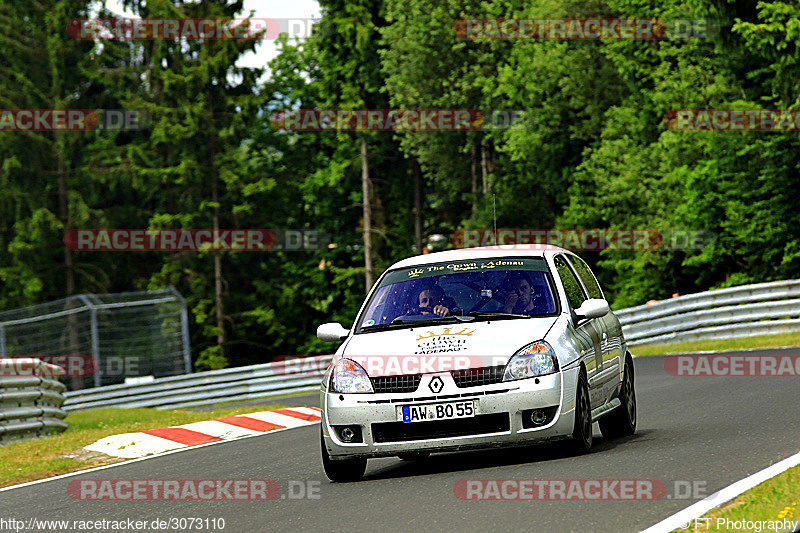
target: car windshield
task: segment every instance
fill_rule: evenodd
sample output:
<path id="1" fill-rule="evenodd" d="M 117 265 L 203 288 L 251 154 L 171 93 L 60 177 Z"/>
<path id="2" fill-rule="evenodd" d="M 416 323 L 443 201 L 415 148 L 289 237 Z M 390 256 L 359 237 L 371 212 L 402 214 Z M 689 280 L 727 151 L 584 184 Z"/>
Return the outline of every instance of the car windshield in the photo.
<path id="1" fill-rule="evenodd" d="M 553 315 L 558 311 L 546 262 L 540 258 L 503 258 L 433 264 L 391 271 L 385 276 L 369 301 L 360 319 L 357 332 L 408 326 L 417 323 L 458 320 L 459 316 L 510 318 Z"/>

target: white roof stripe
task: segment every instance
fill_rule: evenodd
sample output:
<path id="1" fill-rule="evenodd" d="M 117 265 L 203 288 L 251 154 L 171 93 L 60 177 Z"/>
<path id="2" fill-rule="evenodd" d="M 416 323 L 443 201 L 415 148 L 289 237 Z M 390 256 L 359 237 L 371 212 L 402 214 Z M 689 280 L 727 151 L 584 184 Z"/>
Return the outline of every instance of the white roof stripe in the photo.
<path id="1" fill-rule="evenodd" d="M 476 259 L 483 259 L 509 257 L 544 257 L 545 253 L 569 252 L 562 248 L 550 245 L 530 244 L 532 245 L 521 244 L 519 245 L 505 245 L 459 249 L 449 250 L 410 257 L 393 264 L 389 269 L 404 268 L 427 264 L 452 261 L 464 261 Z"/>

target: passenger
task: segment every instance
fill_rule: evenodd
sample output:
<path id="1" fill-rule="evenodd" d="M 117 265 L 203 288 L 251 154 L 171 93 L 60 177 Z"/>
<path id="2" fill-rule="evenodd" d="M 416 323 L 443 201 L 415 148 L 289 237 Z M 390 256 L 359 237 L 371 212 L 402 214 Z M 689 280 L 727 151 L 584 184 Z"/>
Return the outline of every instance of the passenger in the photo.
<path id="1" fill-rule="evenodd" d="M 535 293 L 530 277 L 526 272 L 518 271 L 513 271 L 508 273 L 500 285 L 506 293 L 503 311 L 504 313 L 525 314 L 539 314 L 543 312 L 550 312 L 550 310 L 545 311 L 536 309 L 536 296 L 542 296 Z"/>
<path id="2" fill-rule="evenodd" d="M 434 314 L 440 316 L 445 316 L 449 315 L 450 311 L 447 306 L 443 305 L 446 297 L 444 291 L 438 286 L 434 286 L 430 288 L 422 290 L 419 295 L 419 304 L 418 308 L 421 314 Z"/>

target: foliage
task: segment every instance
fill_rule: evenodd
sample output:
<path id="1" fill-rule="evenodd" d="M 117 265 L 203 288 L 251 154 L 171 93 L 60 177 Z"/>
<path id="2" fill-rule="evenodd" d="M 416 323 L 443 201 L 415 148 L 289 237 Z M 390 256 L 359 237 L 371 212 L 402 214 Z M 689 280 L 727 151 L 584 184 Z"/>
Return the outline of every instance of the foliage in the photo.
<path id="1" fill-rule="evenodd" d="M 800 159 L 797 132 L 696 132 L 667 130 L 663 118 L 671 109 L 796 109 L 800 104 L 798 57 L 800 6 L 795 2 L 758 2 L 592 0 L 588 2 L 541 0 L 321 0 L 323 19 L 312 38 L 296 43 L 282 37 L 265 81 L 261 70 L 236 67 L 237 60 L 258 41 L 78 41 L 63 32 L 70 19 L 89 17 L 90 1 L 48 0 L 31 3 L 0 0 L 0 17 L 9 22 L 0 29 L 0 107 L 7 109 L 65 108 L 142 110 L 153 118 L 149 128 L 139 132 L 1 132 L 0 143 L 0 309 L 8 309 L 83 292 L 117 292 L 175 285 L 190 305 L 192 352 L 197 370 L 266 362 L 278 355 L 328 353 L 332 348 L 314 338 L 317 325 L 328 320 L 351 324 L 363 298 L 364 272 L 360 145 L 363 139 L 369 147 L 374 258 L 377 272 L 413 253 L 415 214 L 421 217 L 424 239 L 461 228 L 491 228 L 496 194 L 498 228 L 611 228 L 706 231 L 716 237 L 697 249 L 584 253 L 615 308 L 716 287 L 797 277 L 800 267 Z M 69 228 L 210 228 L 217 221 L 222 228 L 314 229 L 332 235 L 333 247 L 307 251 L 166 253 L 65 252 L 62 238 Z M 468 132 L 287 132 L 276 129 L 269 119 L 279 109 L 368 108 L 519 110 L 534 118 L 524 129 Z M 706 39 L 666 39 L 651 41 L 464 40 L 453 32 L 455 20 L 471 17 L 714 19 L 720 31 Z M 141 17 L 242 17 L 242 2 L 128 1 L 123 3 Z M 413 164 L 422 171 L 422 211 L 414 213 Z M 218 258 L 222 289 L 215 293 L 215 262 Z"/>

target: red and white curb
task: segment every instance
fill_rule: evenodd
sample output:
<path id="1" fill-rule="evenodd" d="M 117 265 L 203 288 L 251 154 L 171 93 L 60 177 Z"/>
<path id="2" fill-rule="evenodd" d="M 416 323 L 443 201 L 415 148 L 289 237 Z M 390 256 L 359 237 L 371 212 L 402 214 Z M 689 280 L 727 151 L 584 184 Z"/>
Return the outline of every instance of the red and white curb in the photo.
<path id="1" fill-rule="evenodd" d="M 176 426 L 115 435 L 104 438 L 86 447 L 87 450 L 99 452 L 115 457 L 130 458 L 138 458 L 197 445 L 257 435 L 271 430 L 298 427 L 318 423 L 320 419 L 320 409 L 315 407 L 293 407 L 226 417 Z"/>

